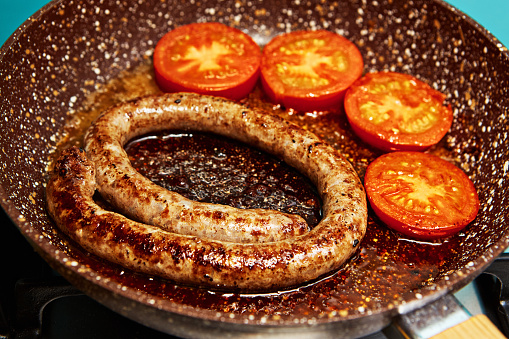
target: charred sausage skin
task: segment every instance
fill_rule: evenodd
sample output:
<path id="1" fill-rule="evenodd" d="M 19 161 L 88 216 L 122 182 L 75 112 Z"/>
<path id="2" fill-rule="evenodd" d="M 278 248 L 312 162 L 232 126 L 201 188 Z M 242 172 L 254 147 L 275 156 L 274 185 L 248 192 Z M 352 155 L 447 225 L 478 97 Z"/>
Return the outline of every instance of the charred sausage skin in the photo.
<path id="1" fill-rule="evenodd" d="M 352 255 L 366 231 L 367 213 L 365 193 L 358 177 L 350 164 L 332 148 L 310 133 L 278 117 L 257 112 L 244 106 L 220 99 L 189 94 L 172 94 L 139 99 L 128 104 L 125 114 L 154 114 L 149 107 L 165 107 L 161 111 L 173 119 L 172 128 L 211 131 L 238 139 L 278 156 L 305 174 L 315 183 L 323 201 L 324 217 L 314 229 L 301 235 L 273 242 L 257 243 L 245 243 L 214 240 L 209 238 L 170 232 L 161 228 L 137 222 L 115 213 L 102 209 L 92 199 L 98 176 L 94 164 L 87 157 L 84 152 L 74 148 L 65 151 L 56 164 L 47 187 L 48 209 L 50 214 L 61 229 L 90 252 L 134 270 L 163 277 L 181 283 L 213 288 L 253 291 L 262 291 L 288 288 L 319 277 L 337 269 Z M 152 129 L 145 121 L 129 128 L 139 135 L 146 133 Z M 191 113 L 203 112 L 188 120 Z M 162 125 L 160 120 L 149 119 L 153 122 Z M 226 110 L 228 117 L 223 116 Z"/>

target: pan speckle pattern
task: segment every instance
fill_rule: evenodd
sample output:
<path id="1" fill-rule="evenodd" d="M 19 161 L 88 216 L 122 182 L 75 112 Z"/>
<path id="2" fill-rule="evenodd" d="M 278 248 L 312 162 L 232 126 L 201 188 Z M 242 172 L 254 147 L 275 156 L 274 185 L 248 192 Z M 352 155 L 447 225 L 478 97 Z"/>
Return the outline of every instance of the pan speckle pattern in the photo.
<path id="1" fill-rule="evenodd" d="M 309 324 L 350 328 L 347 320 L 376 318 L 384 324 L 365 322 L 364 334 L 387 323 L 391 316 L 420 306 L 469 282 L 509 245 L 507 221 L 509 204 L 505 190 L 509 169 L 509 54 L 506 48 L 473 21 L 441 1 L 405 0 L 370 1 L 362 0 L 328 2 L 324 1 L 189 1 L 185 0 L 121 1 L 62 1 L 53 2 L 28 20 L 6 43 L 0 51 L 0 126 L 1 202 L 3 207 L 33 245 L 58 271 L 99 300 L 120 312 L 142 322 L 151 321 L 134 316 L 129 310 L 140 310 L 155 317 L 155 309 L 168 311 L 166 318 L 178 314 L 235 324 L 299 326 Z M 239 28 L 252 36 L 262 46 L 277 34 L 300 29 L 327 29 L 345 36 L 358 45 L 364 57 L 365 72 L 387 70 L 413 74 L 447 95 L 456 116 L 451 130 L 442 143 L 444 157 L 460 166 L 474 180 L 481 202 L 480 214 L 468 229 L 458 235 L 461 250 L 455 252 L 433 281 L 405 296 L 386 303 L 360 305 L 348 311 L 329 306 L 336 302 L 333 295 L 325 299 L 317 292 L 314 306 L 298 304 L 294 309 L 272 315 L 235 313 L 196 309 L 158 297 L 132 286 L 128 286 L 82 262 L 79 250 L 67 243 L 54 228 L 45 211 L 44 187 L 51 158 L 61 140 L 68 137 L 64 124 L 79 118 L 74 115 L 86 102 L 91 93 L 98 91 L 123 71 L 150 60 L 156 41 L 169 30 L 184 23 L 216 21 Z M 106 299 L 109 291 L 128 301 L 129 306 L 121 306 Z M 148 324 L 166 330 L 165 325 Z"/>

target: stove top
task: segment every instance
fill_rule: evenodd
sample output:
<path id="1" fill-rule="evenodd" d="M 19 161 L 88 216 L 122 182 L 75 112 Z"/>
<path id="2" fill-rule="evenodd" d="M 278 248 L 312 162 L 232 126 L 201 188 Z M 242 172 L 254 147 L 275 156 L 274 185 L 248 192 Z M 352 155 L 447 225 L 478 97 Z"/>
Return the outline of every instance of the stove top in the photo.
<path id="1" fill-rule="evenodd" d="M 4 212 L 0 210 L 0 256 L 4 273 L 0 281 L 0 339 L 57 338 L 67 339 L 104 338 L 118 338 L 129 339 L 134 338 L 169 339 L 176 337 L 162 333 L 130 320 L 114 312 L 87 296 L 71 285 L 50 267 L 33 249 L 7 217 Z M 509 331 L 506 300 L 509 300 L 509 288 L 502 282 L 509 282 L 509 255 L 504 254 L 491 265 L 489 269 L 455 295 L 472 315 L 483 313 L 508 337 Z M 388 330 L 371 335 L 363 339 L 390 338 L 394 337 L 394 331 Z"/>

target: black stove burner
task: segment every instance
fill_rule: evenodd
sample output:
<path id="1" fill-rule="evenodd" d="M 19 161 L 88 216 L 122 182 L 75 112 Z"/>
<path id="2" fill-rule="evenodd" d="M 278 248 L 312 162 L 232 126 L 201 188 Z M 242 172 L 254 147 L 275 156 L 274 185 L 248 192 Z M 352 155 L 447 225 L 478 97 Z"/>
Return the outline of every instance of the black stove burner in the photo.
<path id="1" fill-rule="evenodd" d="M 6 272 L 0 280 L 0 339 L 30 339 L 35 338 L 50 339 L 121 338 L 125 339 L 138 338 L 165 339 L 176 338 L 144 326 L 114 312 L 85 295 L 71 285 L 54 271 L 49 266 L 33 249 L 0 208 L 0 257 L 3 262 L 2 272 Z M 491 265 L 486 272 L 475 280 L 486 315 L 505 335 L 509 337 L 509 323 L 508 319 L 509 309 L 509 254 L 504 254 Z M 366 338 L 387 338 L 381 332 Z"/>
<path id="2" fill-rule="evenodd" d="M 481 300 L 483 300 L 486 308 L 486 314 L 495 325 L 503 332 L 506 337 L 509 337 L 509 257 L 509 253 L 504 253 L 494 261 L 487 270 L 476 279 L 477 285 L 478 283 Z"/>
<path id="3" fill-rule="evenodd" d="M 0 257 L 2 261 L 2 272 L 6 272 L 0 280 L 0 339 L 65 338 L 82 339 L 97 338 L 141 338 L 170 339 L 174 337 L 143 326 L 114 312 L 85 295 L 56 273 L 33 249 L 0 208 Z"/>

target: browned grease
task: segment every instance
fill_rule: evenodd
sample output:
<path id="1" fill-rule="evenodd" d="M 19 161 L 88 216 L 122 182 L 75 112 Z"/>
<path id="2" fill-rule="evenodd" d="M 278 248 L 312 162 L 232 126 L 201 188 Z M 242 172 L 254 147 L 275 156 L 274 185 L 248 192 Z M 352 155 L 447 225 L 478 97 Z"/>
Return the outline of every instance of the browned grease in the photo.
<path id="1" fill-rule="evenodd" d="M 256 295 L 217 291 L 177 285 L 170 281 L 130 272 L 121 267 L 106 263 L 81 251 L 76 247 L 67 248 L 71 255 L 101 274 L 129 287 L 178 303 L 204 309 L 252 315 L 256 319 L 267 316 L 276 319 L 299 316 L 320 318 L 334 316 L 345 316 L 394 307 L 409 299 L 414 299 L 415 290 L 427 285 L 449 272 L 456 258 L 461 255 L 459 247 L 461 236 L 455 236 L 439 242 L 416 242 L 385 228 L 370 211 L 367 233 L 355 255 L 337 272 L 331 272 L 329 276 L 290 290 Z M 351 132 L 343 112 L 300 113 L 267 103 L 257 88 L 244 102 L 252 106 L 283 117 L 313 132 L 337 149 L 350 161 L 362 179 L 368 164 L 380 154 L 366 146 Z M 115 80 L 93 95 L 68 129 L 69 138 L 61 145 L 80 144 L 82 134 L 99 112 L 115 103 L 145 94 L 158 93 L 149 64 L 145 64 Z M 432 151 L 447 155 L 446 148 L 439 146 Z M 157 175 L 146 172 L 148 176 L 155 179 Z M 312 189 L 300 196 L 305 197 Z M 131 154 L 133 160 L 137 151 Z M 310 205 L 317 204 L 315 199 Z"/>
<path id="2" fill-rule="evenodd" d="M 252 148 L 242 143 L 220 136 L 204 133 L 192 133 L 181 131 L 163 131 L 138 138 L 128 143 L 125 148 L 133 167 L 143 175 L 164 188 L 178 193 L 189 199 L 202 202 L 226 205 L 238 208 L 261 208 L 281 211 L 287 213 L 301 215 L 310 227 L 317 225 L 321 217 L 320 199 L 308 179 L 283 162 L 264 152 Z"/>

